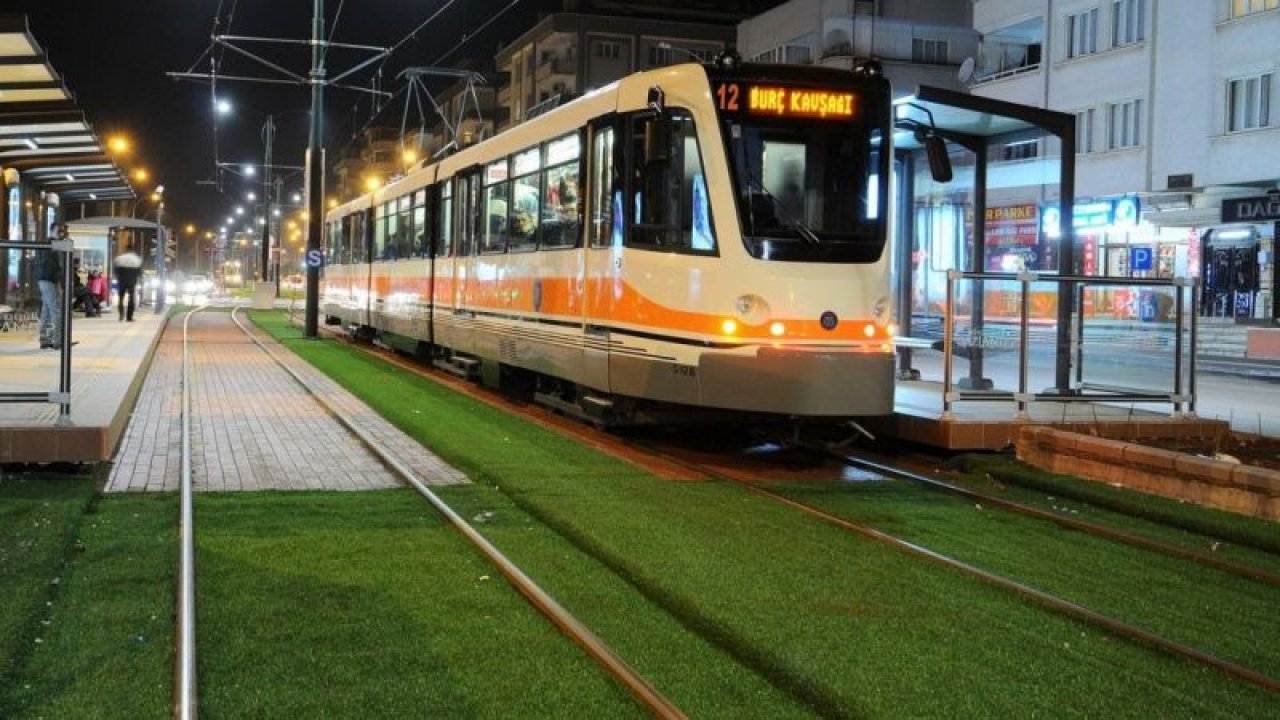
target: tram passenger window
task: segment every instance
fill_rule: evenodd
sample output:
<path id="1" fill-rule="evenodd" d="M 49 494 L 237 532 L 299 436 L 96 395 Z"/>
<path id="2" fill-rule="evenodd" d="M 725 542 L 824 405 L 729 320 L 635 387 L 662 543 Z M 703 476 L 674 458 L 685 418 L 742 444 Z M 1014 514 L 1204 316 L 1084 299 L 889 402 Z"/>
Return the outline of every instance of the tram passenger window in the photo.
<path id="1" fill-rule="evenodd" d="M 414 193 L 413 197 L 412 220 L 412 232 L 411 255 L 415 257 L 427 257 L 430 253 L 429 241 L 430 235 L 430 227 L 428 216 L 427 193 L 421 190 Z"/>
<path id="2" fill-rule="evenodd" d="M 387 212 L 383 222 L 385 226 L 385 242 L 378 257 L 385 260 L 394 260 L 401 257 L 400 248 L 402 240 L 402 221 L 403 217 L 396 209 L 396 202 L 386 204 Z"/>
<path id="3" fill-rule="evenodd" d="M 606 247 L 616 243 L 621 244 L 621 211 L 615 215 L 613 197 L 620 184 L 614 159 L 615 147 L 615 130 L 611 127 L 598 129 L 594 135 L 592 155 L 592 171 L 590 181 L 590 209 L 591 215 L 590 242 L 593 247 Z"/>
<path id="4" fill-rule="evenodd" d="M 702 254 L 715 253 L 716 247 L 704 170 L 701 160 L 694 122 L 686 110 L 670 109 L 661 116 L 637 116 L 634 121 L 632 164 L 633 226 L 629 243 L 638 248 Z"/>
<path id="5" fill-rule="evenodd" d="M 461 257 L 473 255 L 476 251 L 485 221 L 484 217 L 479 211 L 479 176 L 466 176 L 458 181 L 456 199 L 455 197 L 457 240 L 457 255 Z"/>
<path id="6" fill-rule="evenodd" d="M 351 216 L 352 224 L 349 236 L 350 246 L 350 263 L 363 263 L 368 262 L 368 224 L 371 220 L 373 210 L 358 212 Z"/>
<path id="7" fill-rule="evenodd" d="M 436 257 L 448 257 L 452 255 L 452 239 L 453 203 L 452 194 L 453 182 L 447 181 L 440 186 L 440 201 L 437 214 L 438 230 L 438 244 L 436 250 Z"/>
<path id="8" fill-rule="evenodd" d="M 387 260 L 388 214 L 389 206 L 385 203 L 375 207 L 372 260 Z"/>
<path id="9" fill-rule="evenodd" d="M 540 222 L 539 181 L 539 174 L 533 173 L 515 179 L 512 184 L 513 201 L 508 224 L 510 231 L 510 251 L 533 250 L 536 246 L 537 230 Z"/>
<path id="10" fill-rule="evenodd" d="M 539 246 L 546 248 L 568 248 L 577 246 L 580 227 L 579 212 L 579 171 L 580 137 L 576 133 L 547 143 L 542 181 L 542 202 Z"/>
<path id="11" fill-rule="evenodd" d="M 483 210 L 484 224 L 481 231 L 480 253 L 500 253 L 506 250 L 508 232 L 508 197 L 510 184 L 507 180 L 508 172 L 506 160 L 486 166 Z"/>

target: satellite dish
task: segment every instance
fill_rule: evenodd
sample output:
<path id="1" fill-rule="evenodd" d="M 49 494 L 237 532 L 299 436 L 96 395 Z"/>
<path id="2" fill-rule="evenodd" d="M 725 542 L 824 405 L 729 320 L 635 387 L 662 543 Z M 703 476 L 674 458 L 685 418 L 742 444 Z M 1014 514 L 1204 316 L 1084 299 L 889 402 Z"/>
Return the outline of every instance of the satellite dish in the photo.
<path id="1" fill-rule="evenodd" d="M 962 84 L 968 84 L 972 77 L 975 69 L 975 62 L 973 57 L 966 57 L 960 66 L 957 72 L 957 79 Z"/>

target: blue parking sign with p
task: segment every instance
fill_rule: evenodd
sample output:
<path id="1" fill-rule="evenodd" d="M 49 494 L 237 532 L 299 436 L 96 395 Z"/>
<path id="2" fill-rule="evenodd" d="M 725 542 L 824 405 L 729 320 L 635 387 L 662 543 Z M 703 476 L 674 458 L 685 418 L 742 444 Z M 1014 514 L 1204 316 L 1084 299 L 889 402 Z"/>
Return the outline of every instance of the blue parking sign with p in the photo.
<path id="1" fill-rule="evenodd" d="M 1152 269 L 1152 263 L 1153 255 L 1152 248 L 1148 247 L 1130 247 L 1130 269 L 1134 271 L 1148 271 Z"/>

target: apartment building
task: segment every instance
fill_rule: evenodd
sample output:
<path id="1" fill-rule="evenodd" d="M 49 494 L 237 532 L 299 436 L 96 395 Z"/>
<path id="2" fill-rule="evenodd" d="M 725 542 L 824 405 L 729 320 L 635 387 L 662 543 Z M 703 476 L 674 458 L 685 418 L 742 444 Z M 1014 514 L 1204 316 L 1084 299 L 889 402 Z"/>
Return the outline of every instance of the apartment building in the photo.
<path id="1" fill-rule="evenodd" d="M 1231 318 L 1276 318 L 1275 236 L 1280 217 L 1280 111 L 1276 106 L 1280 57 L 1274 48 L 1280 35 L 1280 4 L 1275 0 L 974 0 L 973 23 L 982 38 L 970 80 L 975 94 L 1076 114 L 1076 227 L 1083 272 L 1119 276 L 1196 276 L 1203 280 L 1203 314 Z M 1055 154 L 1054 143 L 1041 141 L 1029 154 Z M 1032 199 L 1042 211 L 1055 198 Z"/>
<path id="2" fill-rule="evenodd" d="M 599 87 L 633 72 L 696 59 L 707 60 L 734 41 L 733 25 L 629 15 L 603 15 L 562 12 L 549 15 L 501 50 L 495 57 L 495 66 L 509 78 L 509 83 L 498 92 L 497 103 L 509 111 L 500 129 L 519 123 L 566 99 Z"/>
<path id="3" fill-rule="evenodd" d="M 798 64 L 810 63 L 849 69 L 856 58 L 875 58 L 881 62 L 897 96 L 909 95 L 921 84 L 960 90 L 957 74 L 963 61 L 977 53 L 978 35 L 973 29 L 969 2 L 929 2 L 922 0 L 792 0 L 745 21 L 738 25 L 737 48 L 746 60 Z"/>

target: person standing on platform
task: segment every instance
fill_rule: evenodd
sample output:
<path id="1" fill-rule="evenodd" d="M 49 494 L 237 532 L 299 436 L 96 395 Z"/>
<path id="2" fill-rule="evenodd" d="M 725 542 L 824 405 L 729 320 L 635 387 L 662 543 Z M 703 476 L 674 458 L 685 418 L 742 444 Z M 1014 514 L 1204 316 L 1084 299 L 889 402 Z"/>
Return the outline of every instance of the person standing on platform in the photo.
<path id="1" fill-rule="evenodd" d="M 42 250 L 35 253 L 35 274 L 41 299 L 41 305 L 38 317 L 39 345 L 41 349 L 60 349 L 62 340 L 61 325 L 62 318 L 59 299 L 59 285 L 62 281 L 63 269 L 63 261 L 59 251 L 51 250 Z M 55 221 L 50 227 L 50 240 L 61 240 L 66 238 L 65 227 Z"/>
<path id="2" fill-rule="evenodd" d="M 126 247 L 125 251 L 114 259 L 115 272 L 118 284 L 118 293 L 117 304 L 119 321 L 134 321 L 134 316 L 136 301 L 136 287 L 141 274 L 142 261 L 141 257 Z"/>

